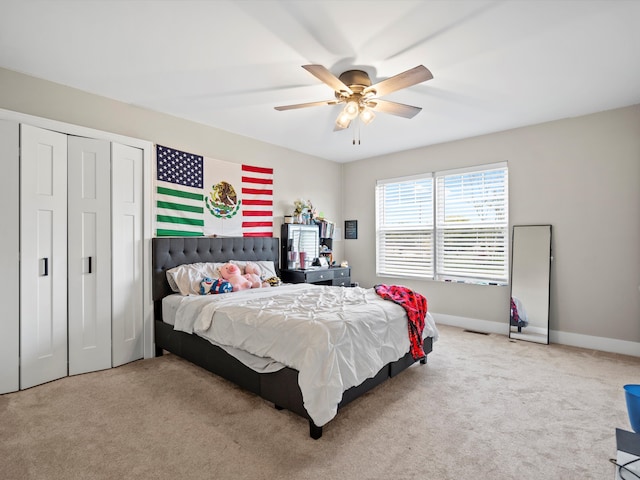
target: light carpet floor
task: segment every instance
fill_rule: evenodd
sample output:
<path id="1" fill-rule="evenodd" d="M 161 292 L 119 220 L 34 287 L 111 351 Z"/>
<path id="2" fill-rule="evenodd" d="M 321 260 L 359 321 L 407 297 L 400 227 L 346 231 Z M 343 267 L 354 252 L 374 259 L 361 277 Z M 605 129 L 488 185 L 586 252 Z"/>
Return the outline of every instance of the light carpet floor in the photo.
<path id="1" fill-rule="evenodd" d="M 640 382 L 640 359 L 569 347 L 512 341 L 501 335 L 482 335 L 447 326 L 439 326 L 441 336 L 425 365 L 416 365 L 343 408 L 325 428 L 321 440 L 309 439 L 307 421 L 288 413 L 173 355 L 139 361 L 114 369 L 66 378 L 20 392 L 0 396 L 0 477 L 4 479 L 433 479 L 606 479 L 615 476 L 608 459 L 616 456 L 615 427 L 630 430 L 622 385 Z"/>

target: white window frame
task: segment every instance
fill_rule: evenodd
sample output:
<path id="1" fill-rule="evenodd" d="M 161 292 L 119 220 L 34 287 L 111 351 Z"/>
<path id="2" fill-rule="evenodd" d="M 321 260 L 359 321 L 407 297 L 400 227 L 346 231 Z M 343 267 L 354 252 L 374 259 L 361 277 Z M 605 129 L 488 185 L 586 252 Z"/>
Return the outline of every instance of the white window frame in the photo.
<path id="1" fill-rule="evenodd" d="M 383 180 L 379 180 L 376 185 L 376 272 L 377 276 L 430 279 L 442 281 L 497 284 L 502 285 L 508 283 L 508 243 L 509 239 L 508 190 L 508 166 L 506 161 L 465 168 Z M 432 215 L 430 219 L 423 218 L 418 222 L 389 220 L 389 208 L 385 209 L 384 192 L 390 186 L 401 184 L 410 185 L 424 180 L 432 181 Z M 409 204 L 399 211 L 404 214 L 412 212 Z M 403 238 L 402 233 L 413 233 L 413 237 Z M 465 261 L 464 251 L 472 253 Z M 388 245 L 392 245 L 392 255 L 388 254 Z"/>

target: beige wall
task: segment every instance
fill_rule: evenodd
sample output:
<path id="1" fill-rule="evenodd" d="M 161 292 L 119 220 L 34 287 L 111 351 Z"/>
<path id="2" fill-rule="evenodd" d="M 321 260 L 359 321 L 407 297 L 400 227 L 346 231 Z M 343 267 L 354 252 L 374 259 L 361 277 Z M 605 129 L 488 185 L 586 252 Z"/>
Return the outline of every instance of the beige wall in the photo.
<path id="1" fill-rule="evenodd" d="M 509 166 L 511 224 L 552 224 L 554 259 L 552 267 L 550 327 L 553 331 L 636 342 L 640 340 L 640 106 L 625 108 L 462 140 L 365 160 L 345 165 L 343 179 L 345 187 L 344 218 L 359 220 L 359 239 L 345 241 L 345 255 L 353 266 L 355 279 L 365 286 L 399 280 L 375 277 L 374 205 L 375 180 L 506 160 Z M 433 312 L 508 324 L 508 287 L 451 284 L 432 281 L 403 282 L 425 294 Z"/>
<path id="2" fill-rule="evenodd" d="M 274 236 L 279 237 L 283 215 L 292 213 L 293 201 L 298 198 L 310 199 L 326 217 L 340 224 L 342 200 L 339 184 L 341 165 L 333 162 L 278 147 L 245 137 L 133 106 L 0 68 L 0 108 L 136 138 L 226 161 L 274 168 Z M 341 243 L 337 242 L 337 258 L 342 256 Z M 326 182 L 318 182 L 314 172 L 319 172 Z"/>
<path id="3" fill-rule="evenodd" d="M 341 226 L 344 218 L 358 220 L 358 240 L 336 241 L 336 260 L 347 259 L 353 268 L 354 279 L 365 286 L 392 279 L 375 277 L 374 208 L 374 186 L 377 179 L 500 161 L 509 162 L 510 188 L 510 218 L 512 224 L 552 223 L 555 260 L 552 267 L 551 329 L 558 332 L 637 342 L 640 338 L 640 106 L 631 107 L 453 142 L 342 165 L 169 116 L 156 113 L 6 70 L 0 68 L 0 108 L 137 138 L 236 163 L 245 162 L 274 168 L 275 235 L 279 236 L 281 216 L 291 211 L 293 199 L 310 198 L 318 208 Z M 507 287 L 448 284 L 431 281 L 402 282 L 427 295 L 431 312 L 482 320 L 500 326 L 507 325 L 509 291 Z M 314 171 L 322 171 L 323 182 L 314 181 Z"/>

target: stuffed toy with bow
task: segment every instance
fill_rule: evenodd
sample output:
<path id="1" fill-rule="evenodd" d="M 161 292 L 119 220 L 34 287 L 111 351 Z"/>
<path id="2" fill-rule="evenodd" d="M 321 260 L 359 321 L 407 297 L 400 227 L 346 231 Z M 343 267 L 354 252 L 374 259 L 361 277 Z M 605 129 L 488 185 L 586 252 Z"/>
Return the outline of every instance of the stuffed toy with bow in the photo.
<path id="1" fill-rule="evenodd" d="M 221 278 L 225 280 L 231 284 L 234 292 L 249 289 L 252 287 L 251 281 L 243 276 L 239 267 L 232 263 L 224 263 L 219 269 L 220 274 Z"/>
<path id="2" fill-rule="evenodd" d="M 256 288 L 269 287 L 270 284 L 262 280 L 261 275 L 261 271 L 260 267 L 256 264 L 252 262 L 247 262 L 245 266 L 245 272 L 244 277 L 248 279 L 252 284 L 251 288 Z"/>

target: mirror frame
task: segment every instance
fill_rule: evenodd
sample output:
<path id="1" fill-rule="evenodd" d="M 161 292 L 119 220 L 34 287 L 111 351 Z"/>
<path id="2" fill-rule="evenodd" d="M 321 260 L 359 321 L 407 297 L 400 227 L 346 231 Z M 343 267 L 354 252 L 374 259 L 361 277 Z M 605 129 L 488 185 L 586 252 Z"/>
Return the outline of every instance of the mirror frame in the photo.
<path id="1" fill-rule="evenodd" d="M 549 327 L 550 305 L 551 281 L 552 243 L 552 224 L 541 224 L 537 225 L 512 225 L 511 253 L 511 269 L 509 282 L 510 288 L 509 338 L 544 344 L 549 344 Z M 514 254 L 517 248 L 516 241 L 516 229 L 523 228 L 539 227 L 548 230 L 548 256 L 545 263 L 546 267 L 546 287 L 547 291 L 546 318 L 546 333 L 537 333 L 523 332 L 522 329 L 527 327 L 512 326 L 511 321 L 511 301 L 513 297 L 514 267 L 516 258 Z"/>

